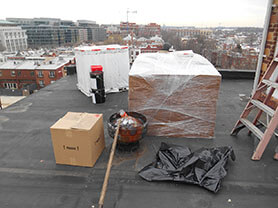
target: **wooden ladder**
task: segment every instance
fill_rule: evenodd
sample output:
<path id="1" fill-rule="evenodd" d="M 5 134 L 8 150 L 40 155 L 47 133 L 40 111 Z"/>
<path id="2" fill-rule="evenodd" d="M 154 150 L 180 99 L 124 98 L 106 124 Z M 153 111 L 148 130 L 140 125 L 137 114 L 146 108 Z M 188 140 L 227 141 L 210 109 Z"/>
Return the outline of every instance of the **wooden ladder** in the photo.
<path id="1" fill-rule="evenodd" d="M 278 56 L 272 60 L 263 77 L 259 83 L 257 89 L 248 102 L 239 119 L 236 123 L 234 127 L 231 132 L 231 135 L 237 135 L 238 132 L 246 126 L 249 130 L 249 135 L 251 132 L 260 140 L 255 150 L 251 159 L 254 160 L 260 160 L 261 157 L 275 130 L 278 124 L 278 108 L 272 109 L 269 105 L 272 96 L 274 92 L 278 87 L 278 76 L 275 82 L 269 80 L 271 76 L 275 70 L 278 64 Z M 260 118 L 262 114 L 264 112 L 271 117 L 270 122 L 266 125 L 266 129 L 263 133 L 256 125 Z M 251 111 L 256 108 L 259 110 L 253 122 L 247 120 L 247 117 Z M 270 87 L 269 91 L 262 102 L 258 100 L 268 87 Z M 274 159 L 278 160 L 278 153 L 276 152 L 274 156 Z"/>

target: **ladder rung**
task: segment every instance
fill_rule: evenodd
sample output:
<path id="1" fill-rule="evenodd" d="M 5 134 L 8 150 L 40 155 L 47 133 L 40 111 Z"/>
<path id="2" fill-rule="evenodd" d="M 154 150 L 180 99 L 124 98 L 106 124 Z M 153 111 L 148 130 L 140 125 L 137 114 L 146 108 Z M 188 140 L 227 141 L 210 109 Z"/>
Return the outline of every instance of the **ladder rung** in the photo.
<path id="1" fill-rule="evenodd" d="M 260 120 L 258 120 L 258 123 L 262 125 L 266 128 L 268 127 L 266 123 L 265 123 Z M 277 138 L 278 136 L 278 134 L 275 130 L 274 133 Z"/>
<path id="2" fill-rule="evenodd" d="M 278 88 L 278 83 L 268 80 L 262 80 L 263 83 L 274 88 Z"/>
<path id="3" fill-rule="evenodd" d="M 259 140 L 261 140 L 263 136 L 263 132 L 259 129 L 253 124 L 248 120 L 243 118 L 240 119 L 240 120 L 242 123 L 243 124 L 253 133 L 257 136 Z"/>
<path id="4" fill-rule="evenodd" d="M 266 113 L 270 116 L 273 117 L 273 116 L 275 112 L 273 109 L 261 102 L 257 100 L 251 100 L 252 105 L 253 104 L 260 109 Z"/>

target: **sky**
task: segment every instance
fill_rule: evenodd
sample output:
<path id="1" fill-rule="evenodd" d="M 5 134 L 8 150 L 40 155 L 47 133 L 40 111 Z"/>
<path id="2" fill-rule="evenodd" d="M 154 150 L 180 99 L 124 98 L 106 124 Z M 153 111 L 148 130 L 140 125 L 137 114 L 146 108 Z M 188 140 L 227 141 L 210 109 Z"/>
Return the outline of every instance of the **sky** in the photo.
<path id="1" fill-rule="evenodd" d="M 263 27 L 268 1 L 269 0 L 171 0 L 167 1 L 157 0 L 94 0 L 49 0 L 45 1 L 37 0 L 1 0 L 0 19 L 5 19 L 9 17 L 27 18 L 42 17 L 59 18 L 65 20 L 71 20 L 75 21 L 79 19 L 93 20 L 100 24 L 118 24 L 122 21 L 127 21 L 127 10 L 132 11 L 136 11 L 136 13 L 129 13 L 128 18 L 130 22 L 135 22 L 138 24 L 146 24 L 153 22 L 163 25 L 172 26 L 185 26 L 208 27 L 227 26 L 242 27 L 246 26 L 253 27 Z"/>

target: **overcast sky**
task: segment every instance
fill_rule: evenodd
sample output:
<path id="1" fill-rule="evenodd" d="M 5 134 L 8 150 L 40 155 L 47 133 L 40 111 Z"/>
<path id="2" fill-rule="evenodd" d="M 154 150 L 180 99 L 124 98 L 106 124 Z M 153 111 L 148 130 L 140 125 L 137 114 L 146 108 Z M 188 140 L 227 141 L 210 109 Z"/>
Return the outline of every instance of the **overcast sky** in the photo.
<path id="1" fill-rule="evenodd" d="M 189 26 L 205 27 L 226 26 L 248 26 L 263 27 L 267 6 L 268 0 L 170 0 L 166 1 L 158 0 L 116 0 L 112 1 L 102 0 L 49 0 L 45 1 L 37 0 L 1 0 L 0 19 L 6 19 L 6 17 L 19 17 L 23 18 L 44 17 L 58 18 L 75 21 L 81 19 L 93 20 L 100 24 L 118 24 L 122 21 L 126 21 L 127 17 L 126 12 L 128 8 L 131 11 L 136 10 L 137 14 L 129 13 L 129 22 L 135 22 L 139 24 L 146 24 L 151 22 L 155 22 L 162 25 Z"/>

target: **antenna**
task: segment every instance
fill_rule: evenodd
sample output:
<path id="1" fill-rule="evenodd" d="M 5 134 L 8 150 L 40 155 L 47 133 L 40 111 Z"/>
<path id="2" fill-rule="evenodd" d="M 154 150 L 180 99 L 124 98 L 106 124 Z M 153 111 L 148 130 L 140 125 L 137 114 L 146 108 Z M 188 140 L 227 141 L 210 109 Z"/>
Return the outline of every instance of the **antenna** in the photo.
<path id="1" fill-rule="evenodd" d="M 128 22 L 128 14 L 131 13 L 136 13 L 137 15 L 137 11 L 136 10 L 132 11 L 127 8 L 127 12 L 126 10 L 127 16 L 127 35 L 128 33 L 128 28 L 129 30 L 128 25 L 129 27 Z"/>

